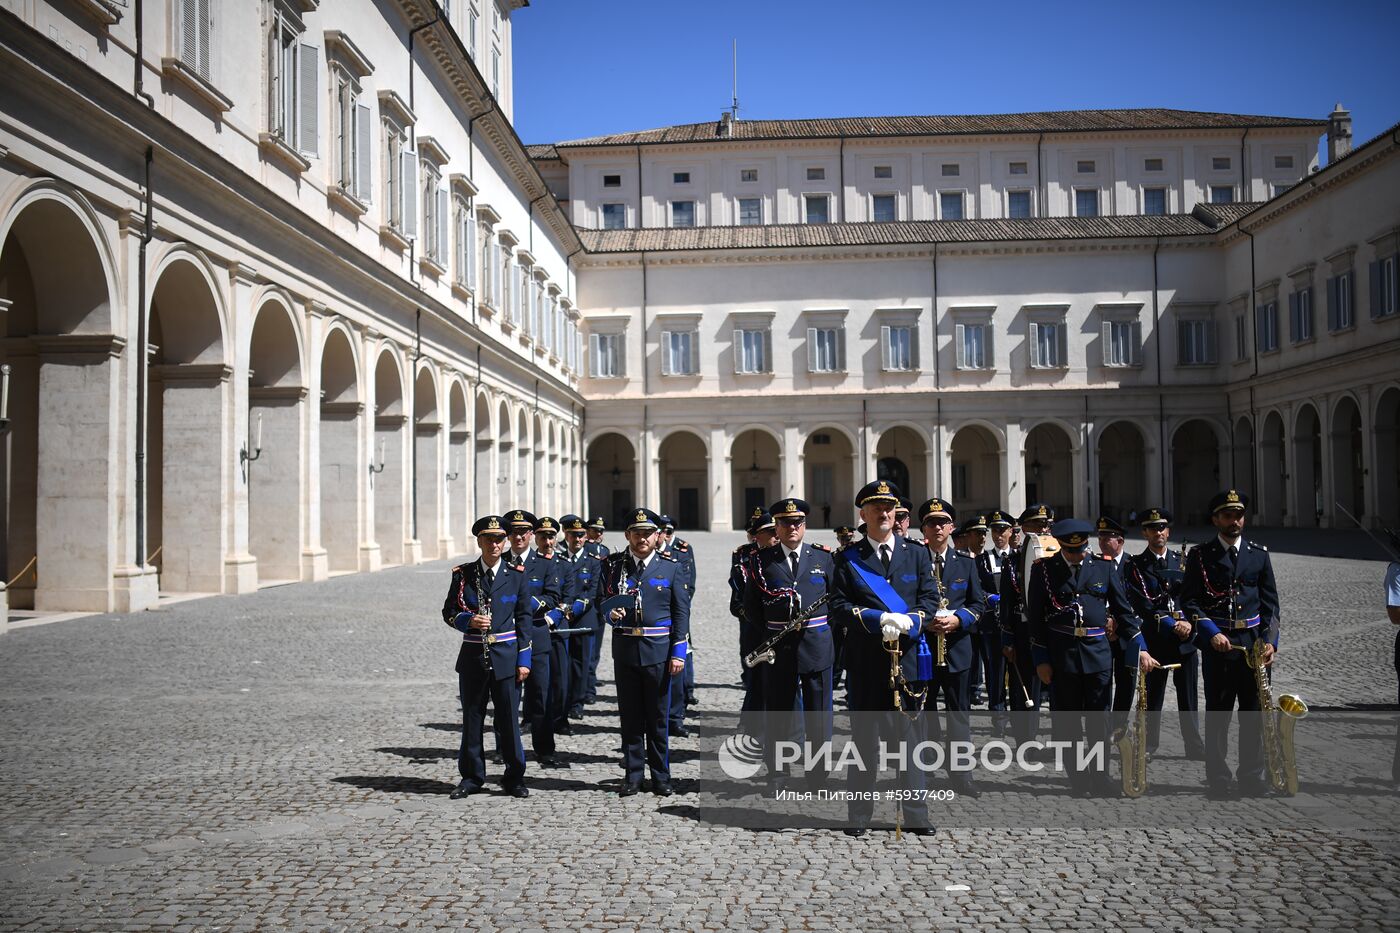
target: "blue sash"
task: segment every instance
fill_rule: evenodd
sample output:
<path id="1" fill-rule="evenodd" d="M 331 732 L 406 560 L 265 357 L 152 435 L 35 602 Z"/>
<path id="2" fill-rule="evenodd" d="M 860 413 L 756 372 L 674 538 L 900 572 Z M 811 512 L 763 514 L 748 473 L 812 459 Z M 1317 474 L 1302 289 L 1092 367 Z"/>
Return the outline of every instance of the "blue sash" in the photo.
<path id="1" fill-rule="evenodd" d="M 905 614 L 908 610 L 908 605 L 892 587 L 887 579 L 874 573 L 867 568 L 852 554 L 847 557 L 848 564 L 874 596 L 882 603 L 885 611 Z"/>

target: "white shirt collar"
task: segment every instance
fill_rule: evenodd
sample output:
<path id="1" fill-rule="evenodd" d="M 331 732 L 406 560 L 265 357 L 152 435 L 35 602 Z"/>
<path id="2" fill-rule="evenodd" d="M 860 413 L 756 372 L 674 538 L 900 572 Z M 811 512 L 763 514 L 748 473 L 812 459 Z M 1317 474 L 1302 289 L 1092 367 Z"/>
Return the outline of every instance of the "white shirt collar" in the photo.
<path id="1" fill-rule="evenodd" d="M 779 544 L 783 550 L 785 560 L 791 562 L 791 555 L 795 554 L 798 556 L 798 560 L 800 561 L 802 550 L 802 545 L 800 542 L 796 548 L 790 548 L 784 543 Z"/>
<path id="2" fill-rule="evenodd" d="M 948 541 L 942 551 L 935 551 L 930 548 L 930 553 L 931 557 L 943 556 L 945 565 L 950 560 L 951 556 L 956 556 L 958 552 L 951 546 L 951 540 Z"/>
<path id="3" fill-rule="evenodd" d="M 1242 534 L 1236 542 L 1232 542 L 1226 539 L 1221 535 L 1217 535 L 1217 539 L 1221 544 L 1224 549 L 1228 552 L 1229 546 L 1235 546 L 1239 552 L 1243 552 L 1245 548 L 1245 540 Z"/>
<path id="4" fill-rule="evenodd" d="M 636 564 L 639 571 L 644 570 L 647 565 L 653 558 L 656 552 L 654 551 L 645 558 L 639 556 L 629 548 L 627 552 Z"/>
<path id="5" fill-rule="evenodd" d="M 531 546 L 526 548 L 526 550 L 517 555 L 513 551 L 509 552 L 513 558 L 522 564 L 528 561 L 535 550 L 533 546 Z"/>
<path id="6" fill-rule="evenodd" d="M 892 533 L 889 538 L 882 542 L 877 542 L 867 534 L 865 538 L 873 550 L 878 553 L 880 547 L 884 546 L 889 547 L 892 552 L 896 543 L 899 539 L 898 535 Z"/>

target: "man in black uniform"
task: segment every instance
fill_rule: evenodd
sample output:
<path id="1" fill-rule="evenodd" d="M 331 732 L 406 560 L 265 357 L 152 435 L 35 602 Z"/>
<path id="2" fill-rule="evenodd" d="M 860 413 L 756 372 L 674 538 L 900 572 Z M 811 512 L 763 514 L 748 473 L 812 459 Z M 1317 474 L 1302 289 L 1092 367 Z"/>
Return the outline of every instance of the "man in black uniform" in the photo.
<path id="1" fill-rule="evenodd" d="M 672 679 L 672 694 L 669 709 L 669 719 L 668 734 L 674 738 L 682 738 L 690 735 L 684 721 L 687 708 L 695 703 L 695 680 L 694 667 L 695 645 L 692 638 L 686 657 L 686 666 L 683 675 Z M 671 518 L 664 514 L 660 516 L 661 524 L 659 532 L 659 550 L 675 559 L 686 569 L 687 577 L 685 585 L 694 597 L 697 571 L 694 554 L 687 542 L 674 536 L 675 527 Z"/>
<path id="2" fill-rule="evenodd" d="M 1235 795 L 1226 758 L 1229 718 L 1237 704 L 1242 714 L 1239 735 L 1238 793 L 1248 796 L 1266 796 L 1268 789 L 1261 744 L 1258 688 L 1249 661 L 1257 650 L 1262 653 L 1261 663 L 1267 667 L 1273 663 L 1280 634 L 1279 596 L 1269 554 L 1261 544 L 1243 539 L 1248 497 L 1231 488 L 1215 495 L 1208 504 L 1218 537 L 1192 549 L 1186 558 L 1181 603 L 1196 632 L 1196 642 L 1201 649 L 1206 710 L 1205 746 L 1207 795 L 1217 800 Z"/>
<path id="3" fill-rule="evenodd" d="M 591 686 L 590 664 L 595 656 L 595 642 L 601 641 L 603 623 L 599 620 L 593 600 L 602 561 L 585 547 L 586 529 L 581 517 L 571 513 L 559 519 L 566 545 L 560 556 L 570 564 L 574 582 L 573 591 L 565 597 L 570 609 L 569 627 L 592 629 L 591 633 L 575 635 L 568 639 L 569 671 L 568 719 L 581 719 Z"/>
<path id="4" fill-rule="evenodd" d="M 1001 590 L 1001 579 L 1006 562 L 1010 559 L 1009 541 L 1012 524 L 1010 516 L 998 509 L 987 514 L 986 518 L 992 541 L 991 548 L 981 551 L 976 557 L 980 583 L 987 600 L 987 608 L 982 614 L 978 627 L 981 637 L 982 658 L 986 677 L 988 705 L 991 714 L 993 735 L 1003 736 L 1009 726 L 1008 711 L 1008 674 L 1006 659 L 1002 653 L 998 608 Z"/>
<path id="5" fill-rule="evenodd" d="M 762 619 L 750 619 L 744 607 L 744 594 L 753 555 L 762 547 L 770 547 L 775 542 L 774 523 L 771 515 L 760 507 L 755 509 L 748 522 L 747 530 L 749 541 L 735 549 L 731 556 L 731 567 L 729 581 L 731 591 L 730 610 L 739 623 L 740 658 L 741 678 L 745 690 L 741 712 L 760 712 L 763 708 L 763 678 L 766 672 L 760 668 L 749 669 L 742 664 L 742 659 L 763 641 L 765 628 Z"/>
<path id="6" fill-rule="evenodd" d="M 585 526 L 586 542 L 581 546 L 586 554 L 601 563 L 611 552 L 603 542 L 603 536 L 606 528 L 603 516 L 597 516 Z M 583 703 L 590 704 L 596 700 L 597 675 L 604 638 L 603 627 L 605 621 L 599 618 L 596 633 L 591 646 L 591 654 L 589 660 L 586 688 Z"/>
<path id="7" fill-rule="evenodd" d="M 507 513 L 504 520 L 512 547 L 507 560 L 523 567 L 525 575 L 525 598 L 533 625 L 531 640 L 536 649 L 533 656 L 532 675 L 525 685 L 524 722 L 530 725 L 533 751 L 540 766 L 548 768 L 557 767 L 554 725 L 549 713 L 549 700 L 553 679 L 552 637 L 546 613 L 559 605 L 564 586 L 554 559 L 541 557 L 533 545 L 533 536 L 537 523 L 536 517 L 528 511 L 517 509 Z"/>
<path id="8" fill-rule="evenodd" d="M 537 519 L 535 533 L 536 555 L 541 562 L 553 562 L 552 571 L 558 581 L 559 595 L 555 606 L 542 613 L 550 630 L 550 687 L 545 715 L 551 720 L 551 728 L 555 735 L 570 735 L 572 730 L 568 720 L 568 699 L 572 686 L 570 680 L 570 645 L 577 636 L 556 634 L 558 630 L 575 627 L 571 619 L 577 585 L 573 562 L 567 559 L 562 548 L 557 548 L 559 525 L 552 517 L 544 516 Z M 569 767 L 556 755 L 550 766 Z"/>
<path id="9" fill-rule="evenodd" d="M 1054 516 L 1053 510 L 1043 504 L 1034 504 L 1022 511 L 1017 523 L 1026 536 L 1021 545 L 1012 551 L 1009 559 L 1003 563 L 999 609 L 1002 651 L 1009 665 L 1013 713 L 1011 717 L 1012 733 L 1018 743 L 1033 741 L 1039 729 L 1039 712 L 1042 700 L 1041 682 L 1036 675 L 1031 652 L 1031 634 L 1023 616 L 1024 596 L 1023 565 L 1031 537 L 1047 533 Z"/>
<path id="10" fill-rule="evenodd" d="M 1127 645 L 1117 637 L 1115 620 L 1110 616 L 1108 637 L 1114 662 L 1113 667 L 1112 708 L 1115 713 L 1115 728 L 1121 727 L 1124 721 L 1122 714 L 1131 709 L 1135 700 L 1137 669 L 1127 655 L 1127 651 L 1137 651 L 1137 645 Z M 1122 578 L 1127 564 L 1125 548 L 1125 531 L 1120 523 L 1108 516 L 1100 516 L 1095 524 L 1099 547 L 1098 559 L 1111 563 L 1115 572 Z"/>
<path id="11" fill-rule="evenodd" d="M 481 517 L 472 527 L 481 553 L 480 559 L 456 566 L 442 612 L 445 623 L 464 633 L 456 664 L 463 715 L 463 731 L 458 763 L 461 780 L 449 796 L 454 800 L 482 791 L 486 778 L 483 734 L 487 703 L 494 706 L 494 728 L 506 766 L 502 788 L 514 797 L 529 797 L 524 780 L 526 765 L 517 716 L 520 685 L 529 677 L 532 664 L 531 638 L 533 627 L 528 613 L 524 568 L 503 559 L 506 537 L 503 521 L 495 515 Z"/>

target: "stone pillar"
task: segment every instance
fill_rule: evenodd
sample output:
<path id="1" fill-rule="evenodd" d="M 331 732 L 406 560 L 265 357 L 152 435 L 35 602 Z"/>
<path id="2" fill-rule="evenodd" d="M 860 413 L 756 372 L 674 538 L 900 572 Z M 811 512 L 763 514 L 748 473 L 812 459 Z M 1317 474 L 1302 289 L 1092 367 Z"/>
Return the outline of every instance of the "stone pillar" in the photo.
<path id="1" fill-rule="evenodd" d="M 1364 516 L 1356 516 L 1368 527 L 1375 525 L 1380 506 L 1377 484 L 1377 477 L 1371 468 L 1376 464 L 1377 450 L 1377 440 L 1371 389 L 1369 385 L 1358 387 L 1357 394 L 1359 399 L 1362 447 L 1362 461 L 1361 459 Z M 1339 516 L 1339 523 L 1344 527 L 1350 527 L 1352 523 L 1343 516 Z"/>
<path id="2" fill-rule="evenodd" d="M 300 580 L 304 547 L 301 505 L 304 499 L 302 456 L 307 389 L 297 386 L 249 387 L 249 431 L 245 440 L 248 456 L 258 458 L 241 463 L 240 481 L 246 483 L 249 552 L 256 558 L 259 577 L 263 580 Z M 255 450 L 261 432 L 261 451 Z"/>
<path id="3" fill-rule="evenodd" d="M 637 504 L 652 508 L 659 507 L 661 500 L 659 447 L 654 429 L 648 425 L 642 436 L 641 447 L 637 454 L 639 460 L 638 469 L 645 470 L 642 487 L 638 492 L 642 501 Z"/>
<path id="4" fill-rule="evenodd" d="M 950 473 L 951 455 L 946 444 L 942 449 L 931 447 L 925 449 L 924 466 L 926 481 L 926 489 L 930 490 L 929 497 L 936 496 L 947 499 L 951 496 L 951 478 Z M 921 502 L 913 502 L 914 508 L 918 508 Z M 961 508 L 960 504 L 955 503 L 954 508 Z M 918 520 L 916 515 L 914 521 Z"/>
<path id="5" fill-rule="evenodd" d="M 162 393 L 162 437 L 161 514 L 149 516 L 151 521 L 161 521 L 161 590 L 179 592 L 246 592 L 256 588 L 256 564 L 251 557 L 225 566 L 228 550 L 229 477 L 236 472 L 236 453 L 228 449 L 227 437 L 229 380 L 233 369 L 223 364 L 174 364 L 150 367 L 159 382 L 151 388 Z"/>
<path id="6" fill-rule="evenodd" d="M 733 531 L 733 505 L 729 448 L 731 439 L 729 430 L 723 425 L 711 427 L 710 433 L 707 482 L 710 499 L 710 531 Z"/>
<path id="7" fill-rule="evenodd" d="M 416 458 L 416 508 L 414 537 L 420 544 L 422 556 L 431 559 L 447 556 L 447 551 L 443 550 L 444 543 L 450 543 L 450 536 L 442 521 L 442 504 L 446 472 L 442 455 L 443 423 L 436 421 L 420 421 L 415 424 L 414 438 Z M 442 541 L 445 536 L 449 542 Z"/>
<path id="8" fill-rule="evenodd" d="M 319 420 L 320 492 L 323 501 L 320 510 L 320 542 L 328 571 L 343 572 L 378 568 L 361 566 L 361 544 L 369 536 L 362 533 L 361 512 L 357 504 L 363 500 L 363 488 L 367 483 L 368 474 L 362 454 L 361 421 L 364 405 L 358 402 L 321 403 Z"/>
<path id="9" fill-rule="evenodd" d="M 1020 422 L 1008 421 L 1005 427 L 1006 440 L 1003 455 L 1004 488 L 1008 490 L 1005 508 L 1014 516 L 1019 515 L 1027 506 L 1027 491 L 1025 487 L 1025 433 Z"/>
<path id="10" fill-rule="evenodd" d="M 781 446 L 779 453 L 780 470 L 778 499 L 793 496 L 804 497 L 803 436 L 799 424 L 787 424 L 783 427 Z"/>
<path id="11" fill-rule="evenodd" d="M 1162 418 L 1154 418 L 1152 423 L 1156 433 L 1145 446 L 1145 478 L 1144 497 L 1147 502 L 1159 502 L 1159 507 L 1165 508 L 1164 478 L 1166 470 L 1163 460 L 1169 455 L 1161 440 L 1165 437 L 1165 425 Z M 1131 509 L 1141 509 L 1146 503 L 1131 504 Z"/>
<path id="12" fill-rule="evenodd" d="M 1333 425 L 1332 396 L 1325 396 L 1315 402 L 1317 408 L 1319 423 L 1319 442 L 1321 446 L 1321 476 L 1319 480 L 1321 492 L 1321 514 L 1318 520 L 1318 528 L 1330 528 L 1336 526 L 1336 519 L 1334 499 L 1334 482 L 1335 468 L 1332 433 Z M 1258 445 L 1258 431 L 1254 440 Z"/>
<path id="13" fill-rule="evenodd" d="M 303 546 L 300 558 L 300 579 L 312 581 L 325 580 L 329 574 L 328 554 L 322 540 L 322 457 L 320 404 L 322 385 L 322 369 L 320 353 L 313 351 L 308 354 L 306 378 L 309 402 L 303 406 L 305 455 L 302 473 L 303 493 Z M 308 347 L 323 347 L 326 334 L 325 308 L 319 303 L 308 301 L 305 316 Z"/>

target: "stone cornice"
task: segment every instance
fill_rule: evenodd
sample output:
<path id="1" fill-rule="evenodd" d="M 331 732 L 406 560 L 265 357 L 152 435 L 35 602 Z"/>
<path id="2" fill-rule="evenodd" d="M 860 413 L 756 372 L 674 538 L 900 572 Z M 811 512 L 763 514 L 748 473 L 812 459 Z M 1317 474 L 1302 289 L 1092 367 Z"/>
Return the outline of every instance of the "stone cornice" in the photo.
<path id="1" fill-rule="evenodd" d="M 108 334 L 66 334 L 62 335 L 36 335 L 29 338 L 34 348 L 40 356 L 47 360 L 64 357 L 71 358 L 104 356 L 113 358 L 120 356 L 127 341 L 123 338 Z"/>

